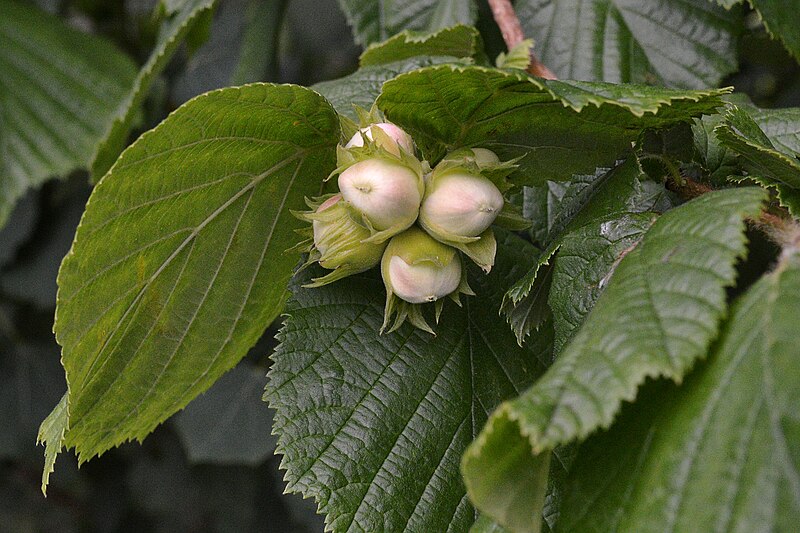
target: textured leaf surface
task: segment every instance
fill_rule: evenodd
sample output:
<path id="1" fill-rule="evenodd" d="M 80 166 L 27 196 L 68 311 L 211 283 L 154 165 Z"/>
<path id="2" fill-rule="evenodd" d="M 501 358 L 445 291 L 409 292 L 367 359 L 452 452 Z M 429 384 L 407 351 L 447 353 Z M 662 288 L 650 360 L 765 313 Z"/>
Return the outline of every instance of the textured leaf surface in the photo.
<path id="1" fill-rule="evenodd" d="M 629 214 L 647 211 L 661 211 L 666 207 L 663 186 L 648 181 L 635 156 L 610 169 L 598 169 L 592 174 L 574 176 L 569 183 L 548 183 L 545 204 L 527 212 L 528 217 L 547 220 L 542 230 L 542 243 L 547 246 L 535 265 L 510 288 L 504 300 L 502 309 L 520 343 L 531 330 L 537 328 L 546 315 L 541 309 L 546 306 L 552 278 L 552 259 L 569 235 L 585 227 L 588 232 L 600 233 L 605 223 Z"/>
<path id="2" fill-rule="evenodd" d="M 94 180 L 99 180 L 113 164 L 124 147 L 134 118 L 146 96 L 152 83 L 165 67 L 178 47 L 197 21 L 213 6 L 215 0 L 183 0 L 168 7 L 168 17 L 161 26 L 157 42 L 148 59 L 141 68 L 133 83 L 126 83 L 127 93 L 114 112 L 114 121 L 104 133 L 102 140 L 93 156 L 91 167 Z"/>
<path id="3" fill-rule="evenodd" d="M 461 58 L 471 58 L 480 52 L 481 39 L 480 35 L 476 29 L 470 26 L 459 25 L 427 34 L 406 30 L 381 43 L 370 45 L 362 54 L 359 61 L 362 67 L 399 61 L 418 56 L 447 56 Z"/>
<path id="4" fill-rule="evenodd" d="M 748 172 L 750 178 L 765 186 L 776 189 L 781 203 L 788 208 L 794 216 L 800 216 L 800 162 L 795 152 L 786 153 L 776 150 L 769 138 L 747 112 L 737 107 L 732 107 L 726 115 L 725 121 L 716 128 L 715 133 L 722 144 L 737 153 L 743 161 L 743 166 Z"/>
<path id="5" fill-rule="evenodd" d="M 369 110 L 379 95 L 384 82 L 393 78 L 402 73 L 419 68 L 432 65 L 457 61 L 455 57 L 440 56 L 434 57 L 418 56 L 407 59 L 378 65 L 366 66 L 347 76 L 334 80 L 317 83 L 312 88 L 324 96 L 334 107 L 338 113 L 357 121 L 358 116 L 354 108 L 356 106 Z"/>
<path id="6" fill-rule="evenodd" d="M 459 24 L 473 25 L 477 15 L 477 6 L 475 0 L 412 0 L 401 2 L 387 2 L 383 0 L 339 0 L 339 4 L 345 13 L 357 43 L 365 45 L 378 41 L 382 41 L 404 30 L 411 30 L 423 32 L 432 32 Z"/>
<path id="7" fill-rule="evenodd" d="M 393 334 L 378 335 L 383 318 L 384 292 L 382 281 L 374 272 L 352 277 L 322 288 L 302 289 L 298 287 L 311 273 L 297 280 L 287 312 L 288 318 L 280 336 L 282 343 L 275 355 L 266 397 L 276 410 L 274 426 L 279 436 L 278 451 L 282 452 L 288 490 L 316 498 L 332 531 L 467 531 L 476 519 L 458 472 L 461 454 L 480 429 L 492 408 L 504 399 L 515 396 L 543 371 L 542 361 L 549 360 L 550 340 L 544 336 L 526 350 L 519 348 L 497 312 L 499 298 L 532 255 L 524 241 L 512 235 L 499 237 L 497 263 L 488 277 L 473 268 L 470 283 L 478 296 L 464 299 L 462 308 L 446 304 L 435 337 L 406 325 Z"/>
<path id="8" fill-rule="evenodd" d="M 206 392 L 192 401 L 186 408 L 175 417 L 175 424 L 190 461 L 198 463 L 257 465 L 269 457 L 275 447 L 275 440 L 271 435 L 272 412 L 261 402 L 265 380 L 263 371 L 245 362 L 223 376 Z"/>
<path id="9" fill-rule="evenodd" d="M 131 60 L 105 41 L 68 27 L 59 20 L 33 7 L 11 0 L 0 0 L 0 72 L 0 216 L 0 227 L 4 223 L 16 200 L 27 188 L 39 185 L 49 178 L 64 175 L 75 169 L 88 166 L 96 146 L 110 123 L 114 111 L 123 99 L 135 75 L 135 67 Z"/>
<path id="10" fill-rule="evenodd" d="M 721 79 L 737 68 L 736 49 L 738 36 L 741 31 L 741 10 L 728 11 L 706 0 L 664 0 L 649 2 L 634 0 L 604 0 L 589 2 L 581 0 L 522 0 L 515 3 L 525 33 L 536 40 L 536 50 L 541 60 L 561 78 L 626 83 L 646 83 L 698 89 L 718 85 Z"/>
<path id="11" fill-rule="evenodd" d="M 76 449 L 81 462 L 129 439 L 142 439 L 160 422 L 181 408 L 238 362 L 283 307 L 288 279 L 298 258 L 284 252 L 295 244 L 298 224 L 288 210 L 303 207 L 303 198 L 319 192 L 321 180 L 335 167 L 335 146 L 339 136 L 337 115 L 319 95 L 301 87 L 256 84 L 211 92 L 190 101 L 130 147 L 93 191 L 73 244 L 60 269 L 55 333 L 61 345 L 69 390 L 69 427 L 63 444 Z"/>
<path id="12" fill-rule="evenodd" d="M 488 470 L 496 467 L 492 459 L 508 449 L 524 446 L 534 455 L 546 454 L 555 447 L 584 437 L 598 429 L 610 425 L 622 402 L 634 399 L 639 386 L 647 377 L 664 376 L 679 381 L 695 361 L 705 355 L 726 309 L 726 289 L 735 279 L 734 263 L 745 251 L 743 217 L 757 214 L 765 197 L 764 192 L 756 188 L 726 190 L 707 194 L 662 215 L 645 235 L 637 247 L 622 259 L 609 283 L 582 327 L 545 374 L 519 398 L 505 403 L 497 409 L 465 457 Z M 495 434 L 508 435 L 501 446 L 487 446 Z M 502 479 L 496 486 L 502 490 Z"/>
<path id="13" fill-rule="evenodd" d="M 721 104 L 719 96 L 726 91 L 679 91 L 638 86 L 622 87 L 599 83 L 545 81 L 524 74 L 472 66 L 441 65 L 410 72 L 385 83 L 378 104 L 392 121 L 411 131 L 427 156 L 434 160 L 449 149 L 479 145 L 492 149 L 503 159 L 522 157 L 519 171 L 515 175 L 518 182 L 526 185 L 541 184 L 548 180 L 566 180 L 574 174 L 594 171 L 596 167 L 610 166 L 630 149 L 630 144 L 643 129 L 668 125 L 710 112 Z"/>
<path id="14" fill-rule="evenodd" d="M 659 532 L 728 531 L 793 531 L 800 519 L 800 362 L 797 346 L 797 318 L 800 314 L 800 255 L 786 256 L 773 274 L 768 274 L 739 299 L 708 362 L 694 371 L 680 388 L 664 383 L 648 388 L 649 396 L 629 407 L 609 432 L 591 439 L 582 447 L 566 492 L 561 521 L 562 531 L 620 531 Z"/>

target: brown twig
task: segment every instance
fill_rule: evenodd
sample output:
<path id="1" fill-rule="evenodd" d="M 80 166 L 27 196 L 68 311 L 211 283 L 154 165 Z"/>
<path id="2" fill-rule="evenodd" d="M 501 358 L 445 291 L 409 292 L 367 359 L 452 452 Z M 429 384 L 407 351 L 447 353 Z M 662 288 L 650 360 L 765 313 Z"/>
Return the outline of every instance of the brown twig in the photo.
<path id="1" fill-rule="evenodd" d="M 516 14 L 510 0 L 487 0 L 492 11 L 494 19 L 501 31 L 504 40 L 509 51 L 515 46 L 525 39 L 519 19 Z M 543 64 L 533 52 L 531 52 L 528 72 L 536 76 L 548 79 L 557 79 L 557 77 L 547 66 Z"/>

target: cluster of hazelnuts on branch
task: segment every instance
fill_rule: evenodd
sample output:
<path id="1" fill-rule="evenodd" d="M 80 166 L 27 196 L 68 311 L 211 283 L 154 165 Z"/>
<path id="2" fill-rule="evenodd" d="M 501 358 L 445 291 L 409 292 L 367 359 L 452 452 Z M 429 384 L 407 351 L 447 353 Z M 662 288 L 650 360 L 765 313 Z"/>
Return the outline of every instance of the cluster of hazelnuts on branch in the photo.
<path id="1" fill-rule="evenodd" d="M 513 162 L 501 162 L 494 152 L 482 148 L 462 149 L 449 153 L 432 170 L 428 163 L 417 158 L 415 144 L 410 135 L 394 124 L 378 121 L 361 128 L 337 151 L 338 167 L 330 176 L 338 176 L 338 193 L 305 200 L 311 211 L 295 213 L 298 217 L 311 223 L 307 265 L 316 262 L 332 272 L 312 280 L 308 287 L 321 286 L 379 265 L 387 293 L 382 330 L 395 331 L 406 319 L 421 329 L 433 333 L 422 314 L 423 304 L 435 302 L 435 317 L 438 322 L 445 296 L 460 304 L 459 295 L 474 295 L 467 282 L 464 255 L 488 273 L 494 264 L 496 241 L 491 226 L 498 220 L 513 228 L 525 227 L 526 222 L 513 207 L 504 200 L 503 193 L 511 186 L 505 179 L 516 167 Z"/>

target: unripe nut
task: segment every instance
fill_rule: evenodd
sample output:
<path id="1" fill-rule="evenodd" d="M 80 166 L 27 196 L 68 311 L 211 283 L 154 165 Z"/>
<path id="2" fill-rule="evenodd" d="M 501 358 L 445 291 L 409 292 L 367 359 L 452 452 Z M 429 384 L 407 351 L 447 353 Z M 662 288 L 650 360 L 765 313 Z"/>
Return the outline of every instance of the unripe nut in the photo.
<path id="1" fill-rule="evenodd" d="M 337 194 L 323 202 L 316 210 L 316 214 L 326 213 L 326 217 L 314 218 L 312 222 L 314 245 L 320 255 L 318 264 L 328 269 L 337 269 L 343 266 L 353 273 L 365 270 L 375 265 L 380 261 L 384 248 L 382 244 L 362 243 L 370 234 L 368 229 L 355 222 L 347 212 L 347 207 L 341 201 L 343 195 Z"/>
<path id="2" fill-rule="evenodd" d="M 414 145 L 411 136 L 399 127 L 391 123 L 376 123 L 357 131 L 345 146 L 345 148 L 360 147 L 364 146 L 364 137 L 371 141 L 375 141 L 372 129 L 374 127 L 380 128 L 393 142 L 386 142 L 380 136 L 376 142 L 384 149 L 396 156 L 400 157 L 398 146 L 410 154 L 414 154 Z"/>
<path id="3" fill-rule="evenodd" d="M 393 294 L 408 302 L 416 304 L 435 301 L 456 291 L 459 287 L 462 275 L 461 261 L 455 249 L 439 242 L 417 227 L 413 227 L 391 239 L 383 256 L 381 267 L 384 282 Z"/>
<path id="4" fill-rule="evenodd" d="M 358 212 L 362 213 L 372 226 L 379 231 L 397 227 L 404 229 L 412 225 L 418 216 L 421 199 L 420 178 L 414 171 L 402 164 L 379 158 L 373 158 L 356 163 L 345 170 L 339 175 L 338 182 L 339 188 L 345 200 L 351 204 Z"/>
<path id="5" fill-rule="evenodd" d="M 504 200 L 498 188 L 488 178 L 459 171 L 453 171 L 436 177 L 424 199 L 420 211 L 420 216 L 424 224 L 430 225 L 451 234 L 464 237 L 476 237 L 489 228 L 503 208 Z"/>

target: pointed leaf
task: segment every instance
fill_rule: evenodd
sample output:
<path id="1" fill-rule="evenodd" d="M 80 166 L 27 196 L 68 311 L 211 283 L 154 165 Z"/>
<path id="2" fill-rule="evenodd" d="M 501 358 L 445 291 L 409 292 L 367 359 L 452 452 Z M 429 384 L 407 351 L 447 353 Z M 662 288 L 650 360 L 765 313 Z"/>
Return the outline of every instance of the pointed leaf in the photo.
<path id="1" fill-rule="evenodd" d="M 796 60 L 800 61 L 800 29 L 797 24 L 797 5 L 791 0 L 748 0 L 758 13 L 765 27 L 772 37 L 781 40 L 785 47 Z"/>
<path id="2" fill-rule="evenodd" d="M 554 447 L 583 438 L 598 429 L 609 426 L 624 400 L 633 400 L 640 384 L 648 377 L 665 376 L 678 382 L 697 360 L 705 355 L 726 309 L 726 288 L 733 284 L 735 276 L 734 263 L 745 252 L 744 217 L 758 214 L 765 197 L 764 192 L 756 188 L 723 190 L 707 194 L 662 215 L 649 230 L 637 247 L 622 259 L 609 283 L 582 327 L 543 376 L 519 398 L 502 404 L 494 413 L 479 437 L 466 453 L 485 469 L 496 468 L 492 458 L 500 453 L 495 447 L 482 444 L 493 442 L 492 434 L 509 435 L 503 445 L 511 449 L 525 445 L 534 456 L 550 452 Z"/>
<path id="3" fill-rule="evenodd" d="M 126 150 L 112 171 L 95 187 L 71 249 L 61 266 L 55 332 L 62 349 L 69 390 L 69 427 L 64 442 L 84 461 L 129 439 L 143 439 L 154 427 L 180 409 L 239 361 L 283 307 L 288 279 L 298 258 L 284 251 L 296 244 L 299 223 L 288 210 L 302 208 L 304 197 L 318 193 L 323 179 L 335 167 L 335 146 L 339 136 L 337 115 L 319 95 L 298 86 L 257 84 L 211 92 L 190 101 Z"/>
<path id="4" fill-rule="evenodd" d="M 603 0 L 591 2 L 576 0 L 521 0 L 515 3 L 525 34 L 536 39 L 536 50 L 541 60 L 561 78 L 603 81 L 618 83 L 646 83 L 698 89 L 718 85 L 722 78 L 737 69 L 736 46 L 742 28 L 740 9 L 728 11 L 707 0 L 665 0 L 657 2 L 642 2 L 638 0 Z"/>
<path id="5" fill-rule="evenodd" d="M 472 266 L 469 284 L 479 296 L 462 298 L 463 309 L 447 301 L 434 337 L 407 324 L 394 333 L 379 335 L 384 307 L 383 283 L 374 272 L 358 275 L 318 289 L 299 288 L 313 272 L 296 279 L 285 325 L 280 335 L 282 343 L 275 355 L 266 397 L 276 410 L 274 426 L 279 436 L 278 451 L 284 455 L 282 467 L 286 469 L 287 490 L 316 498 L 331 531 L 468 531 L 476 517 L 465 495 L 458 468 L 462 452 L 476 435 L 492 408 L 504 399 L 515 395 L 540 374 L 550 355 L 550 339 L 543 334 L 526 350 L 520 349 L 498 315 L 498 299 L 531 255 L 527 244 L 513 234 L 498 234 L 497 264 L 488 276 Z"/>
<path id="6" fill-rule="evenodd" d="M 400 33 L 383 42 L 370 45 L 362 54 L 359 61 L 361 67 L 395 62 L 418 56 L 447 56 L 468 59 L 473 57 L 481 51 L 481 37 L 476 29 L 470 26 L 459 25 L 442 29 L 433 33 L 421 33 L 407 30 Z"/>
<path id="7" fill-rule="evenodd" d="M 16 200 L 27 188 L 37 186 L 49 178 L 65 175 L 76 169 L 87 167 L 97 144 L 109 125 L 114 111 L 123 99 L 135 75 L 135 66 L 131 60 L 103 39 L 81 33 L 54 17 L 24 3 L 11 0 L 0 0 L 0 72 L 0 217 L 0 227 L 4 223 Z"/>
<path id="8" fill-rule="evenodd" d="M 420 69 L 400 76 L 384 84 L 378 104 L 390 120 L 409 130 L 432 163 L 446 151 L 461 147 L 481 145 L 493 150 L 504 160 L 521 157 L 519 171 L 514 174 L 517 183 L 526 185 L 541 184 L 548 180 L 565 180 L 577 173 L 592 172 L 596 167 L 609 166 L 630 150 L 631 143 L 643 129 L 662 127 L 713 111 L 722 103 L 719 96 L 728 90 L 694 91 L 679 91 L 638 86 L 618 86 L 596 83 L 545 81 L 523 73 L 472 66 L 441 65 Z"/>
<path id="9" fill-rule="evenodd" d="M 797 318 L 800 314 L 800 255 L 787 253 L 775 271 L 762 278 L 738 301 L 709 360 L 694 371 L 680 388 L 664 383 L 648 388 L 649 395 L 628 408 L 610 431 L 589 440 L 582 447 L 570 479 L 562 511 L 562 531 L 627 531 L 647 532 L 684 531 L 792 531 L 800 519 L 800 412 L 800 360 L 797 349 Z"/>

